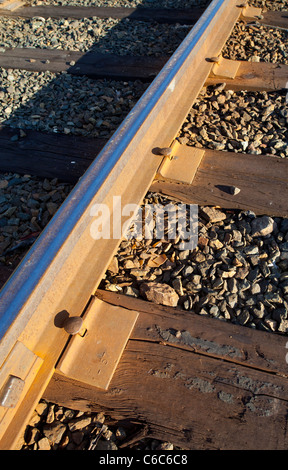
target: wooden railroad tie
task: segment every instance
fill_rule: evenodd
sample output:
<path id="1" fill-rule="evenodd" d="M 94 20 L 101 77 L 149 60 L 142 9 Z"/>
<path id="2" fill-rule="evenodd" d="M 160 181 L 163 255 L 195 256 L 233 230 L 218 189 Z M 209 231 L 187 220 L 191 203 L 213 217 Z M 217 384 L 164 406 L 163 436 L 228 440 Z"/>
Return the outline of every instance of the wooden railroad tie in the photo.
<path id="1" fill-rule="evenodd" d="M 0 67 L 12 69 L 20 69 L 32 71 L 48 71 L 56 73 L 65 71 L 70 74 L 79 76 L 84 75 L 94 79 L 101 78 L 109 78 L 122 80 L 137 79 L 152 81 L 168 61 L 170 57 L 145 57 L 119 56 L 111 54 L 104 54 L 91 51 L 87 53 L 72 51 L 45 49 L 9 48 L 0 52 Z M 288 65 L 260 62 L 236 61 L 225 59 L 222 66 L 215 64 L 217 68 L 213 68 L 204 85 L 208 86 L 225 82 L 227 89 L 254 91 L 274 91 L 287 88 Z M 225 65 L 229 72 L 234 71 L 233 76 L 224 69 Z"/>
<path id="2" fill-rule="evenodd" d="M 0 3 L 0 16 L 5 16 L 31 18 L 38 16 L 44 18 L 67 18 L 76 19 L 96 17 L 101 19 L 112 18 L 121 20 L 126 19 L 134 21 L 143 21 L 173 24 L 195 24 L 201 16 L 205 10 L 204 8 L 178 9 L 154 8 L 146 8 L 142 7 L 138 8 L 114 7 L 78 6 L 57 6 L 43 5 L 35 6 L 23 5 L 22 1 L 22 7 L 17 9 L 17 11 L 2 9 Z M 12 0 L 3 0 L 7 2 Z"/>
<path id="3" fill-rule="evenodd" d="M 178 160 L 168 162 L 167 159 L 160 167 L 157 177 L 149 189 L 152 191 L 159 192 L 183 202 L 192 204 L 218 206 L 227 209 L 253 210 L 257 215 L 266 215 L 284 217 L 288 217 L 288 186 L 287 182 L 288 168 L 288 160 L 273 156 L 259 155 L 211 150 L 203 150 L 192 147 L 179 145 L 175 153 L 180 155 Z M 190 183 L 187 178 L 191 177 L 187 163 L 189 155 L 191 159 L 191 171 L 193 175 Z M 228 189 L 232 186 L 239 189 L 238 194 L 234 194 Z M 183 166 L 180 165 L 183 158 Z"/>
<path id="4" fill-rule="evenodd" d="M 77 365 L 64 375 L 61 362 L 44 393 L 44 399 L 85 411 L 98 411 L 102 409 L 114 420 L 127 419 L 146 427 L 146 436 L 170 441 L 184 449 L 286 449 L 286 419 L 288 410 L 286 348 L 287 337 L 235 325 L 170 307 L 158 305 L 139 299 L 106 291 L 97 291 L 95 300 L 102 309 L 102 320 L 116 309 L 120 324 L 130 315 L 138 317 L 115 373 L 109 387 L 95 388 L 89 381 L 96 370 L 96 374 L 106 354 L 96 354 L 98 350 L 81 349 L 81 358 L 86 351 L 86 360 L 82 362 L 83 374 Z M 66 357 L 77 355 L 78 347 L 72 343 Z M 94 342 L 97 342 L 97 331 L 93 330 Z M 86 365 L 90 372 L 86 380 Z M 104 345 L 101 353 L 106 351 Z M 85 345 L 85 336 L 82 340 Z"/>

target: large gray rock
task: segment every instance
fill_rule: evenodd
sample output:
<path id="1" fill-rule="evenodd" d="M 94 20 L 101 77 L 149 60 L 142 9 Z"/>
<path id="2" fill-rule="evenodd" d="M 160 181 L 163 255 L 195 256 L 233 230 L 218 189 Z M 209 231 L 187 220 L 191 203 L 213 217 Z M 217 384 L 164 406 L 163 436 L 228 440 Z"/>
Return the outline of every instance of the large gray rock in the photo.
<path id="1" fill-rule="evenodd" d="M 149 282 L 141 284 L 140 289 L 140 293 L 148 300 L 155 303 L 173 307 L 177 306 L 179 298 L 178 294 L 176 292 L 172 287 L 167 284 L 154 282 Z"/>
<path id="2" fill-rule="evenodd" d="M 274 229 L 276 224 L 272 218 L 267 216 L 262 216 L 264 217 L 259 217 L 254 219 L 251 224 L 251 236 L 254 237 L 265 236 L 273 232 Z"/>
<path id="3" fill-rule="evenodd" d="M 218 222 L 226 219 L 226 214 L 216 209 L 217 208 L 206 206 L 208 207 L 204 207 L 200 208 L 200 213 L 203 218 L 209 222 L 214 223 L 214 222 Z"/>

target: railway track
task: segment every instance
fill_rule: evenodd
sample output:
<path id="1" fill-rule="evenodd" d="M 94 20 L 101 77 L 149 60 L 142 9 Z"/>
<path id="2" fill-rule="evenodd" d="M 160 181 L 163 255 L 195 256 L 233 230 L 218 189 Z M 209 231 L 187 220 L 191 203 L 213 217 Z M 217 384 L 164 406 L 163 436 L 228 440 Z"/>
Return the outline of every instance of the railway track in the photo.
<path id="1" fill-rule="evenodd" d="M 237 322 L 219 321 L 193 312 L 190 295 L 183 295 L 185 310 L 169 284 L 149 301 L 149 280 L 155 285 L 158 276 L 145 278 L 145 260 L 133 276 L 145 287 L 143 298 L 124 295 L 118 281 L 110 284 L 108 275 L 124 235 L 121 230 L 124 216 L 128 216 L 140 206 L 149 192 L 189 205 L 217 208 L 204 214 L 210 223 L 225 211 L 249 211 L 266 222 L 276 218 L 287 218 L 287 158 L 237 151 L 223 151 L 192 144 L 183 138 L 186 118 L 204 86 L 237 91 L 276 93 L 285 97 L 288 69 L 286 64 L 226 59 L 222 51 L 237 22 L 270 26 L 281 31 L 288 27 L 286 11 L 266 12 L 235 0 L 214 0 L 207 8 L 185 11 L 115 8 L 58 6 L 13 7 L 3 4 L 0 14 L 9 20 L 36 17 L 40 23 L 49 18 L 114 17 L 121 20 L 171 22 L 190 24 L 191 30 L 173 54 L 142 57 L 60 49 L 15 47 L 1 50 L 0 65 L 3 69 L 33 72 L 63 72 L 74 77 L 85 76 L 91 79 L 140 80 L 147 84 L 146 90 L 111 138 L 50 134 L 25 128 L 25 139 L 12 128 L 3 126 L 0 137 L 3 149 L 0 170 L 62 180 L 75 186 L 1 291 L 1 367 L 0 372 L 1 404 L 0 449 L 14 449 L 40 398 L 74 409 L 85 411 L 103 410 L 117 420 L 131 420 L 144 428 L 143 435 L 171 441 L 183 449 L 286 449 L 287 373 L 286 352 L 287 334 L 284 327 L 274 335 L 262 321 L 262 329 L 244 327 Z M 156 270 L 166 262 L 175 269 L 174 260 L 156 250 L 160 240 L 153 240 L 153 257 L 146 258 Z M 237 263 L 222 270 L 222 277 L 227 279 L 245 270 L 245 262 Z M 281 305 L 287 313 L 285 256 L 282 256 L 283 299 Z M 99 225 L 99 209 L 102 232 L 113 223 L 113 233 L 100 238 L 92 230 Z M 201 254 L 209 240 L 202 237 L 195 250 Z M 68 323 L 71 317 L 76 317 L 78 328 Z M 185 253 L 195 253 L 190 244 Z M 257 239 L 261 248 L 261 228 Z M 158 396 L 163 397 L 160 410 Z"/>

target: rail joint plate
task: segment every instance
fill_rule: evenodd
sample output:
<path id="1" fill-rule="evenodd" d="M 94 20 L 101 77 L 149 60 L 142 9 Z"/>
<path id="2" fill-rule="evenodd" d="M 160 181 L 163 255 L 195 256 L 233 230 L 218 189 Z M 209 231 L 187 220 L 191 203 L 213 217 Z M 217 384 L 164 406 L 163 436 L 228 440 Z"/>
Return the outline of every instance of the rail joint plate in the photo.
<path id="1" fill-rule="evenodd" d="M 181 145 L 176 139 L 172 146 L 172 151 L 170 156 L 165 157 L 160 166 L 156 175 L 156 179 L 163 179 L 176 182 L 182 183 L 191 184 L 205 152 L 205 150 L 198 148 Z"/>
<path id="2" fill-rule="evenodd" d="M 234 79 L 237 75 L 240 66 L 240 62 L 228 59 L 226 59 L 221 56 L 220 56 L 218 61 L 213 65 L 210 75 L 210 77 L 214 77 L 226 79 Z"/>
<path id="3" fill-rule="evenodd" d="M 71 338 L 65 351 L 56 368 L 59 371 L 73 379 L 99 388 L 107 390 L 121 357 L 127 342 L 133 329 L 139 314 L 138 312 L 120 307 L 110 305 L 94 297 L 83 318 L 83 322 L 86 332 L 84 335 L 77 334 Z"/>

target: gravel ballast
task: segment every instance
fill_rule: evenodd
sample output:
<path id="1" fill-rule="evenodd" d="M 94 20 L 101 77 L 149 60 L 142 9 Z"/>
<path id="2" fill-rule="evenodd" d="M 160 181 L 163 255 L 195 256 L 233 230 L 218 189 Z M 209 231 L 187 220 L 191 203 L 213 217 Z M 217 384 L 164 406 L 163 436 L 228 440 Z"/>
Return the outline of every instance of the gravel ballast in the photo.
<path id="1" fill-rule="evenodd" d="M 98 137 L 111 137 L 117 128 L 136 103 L 148 86 L 140 81 L 130 82 L 124 82 L 109 80 L 93 80 L 86 77 L 78 77 L 67 74 L 54 74 L 50 72 L 43 72 L 39 73 L 26 71 L 0 69 L 2 88 L 0 92 L 0 118 L 1 124 L 19 129 L 33 129 L 39 131 Z"/>
<path id="2" fill-rule="evenodd" d="M 284 158 L 288 158 L 288 133 L 287 129 L 288 117 L 288 107 L 286 92 L 269 93 L 265 92 L 235 92 L 225 89 L 220 85 L 203 89 L 191 110 L 181 130 L 181 142 L 200 148 L 206 148 L 244 153 L 274 155 Z"/>
<path id="3" fill-rule="evenodd" d="M 13 173 L 1 174 L 0 181 L 0 263 L 6 265 L 12 265 L 15 267 L 36 239 L 71 191 L 72 187 L 71 185 L 60 182 L 56 179 L 42 179 L 34 177 L 30 175 L 21 175 Z"/>
<path id="4" fill-rule="evenodd" d="M 87 52 L 91 50 L 106 54 L 156 56 L 172 54 L 183 40 L 190 30 L 191 26 L 175 24 L 176 25 L 160 24 L 152 22 L 132 21 L 128 19 L 121 20 L 112 18 L 102 19 L 95 17 L 91 18 L 75 19 L 65 18 L 61 19 L 43 18 L 38 16 L 31 19 L 0 17 L 0 47 L 4 49 L 13 47 L 31 48 L 58 49 Z"/>
<path id="5" fill-rule="evenodd" d="M 81 0 L 81 2 L 78 0 L 30 0 L 28 4 L 35 5 L 51 5 L 90 6 L 113 7 L 122 7 L 133 8 L 137 7 L 154 8 L 190 8 L 195 6 L 204 7 L 208 6 L 211 0 L 134 0 Z M 287 4 L 286 0 L 250 0 L 248 5 L 271 10 L 287 10 Z"/>
<path id="6" fill-rule="evenodd" d="M 287 10 L 287 1 L 285 0 L 251 0 L 250 2 L 249 0 L 249 5 L 259 8 L 263 8 L 265 10 L 274 10 L 278 11 Z"/>
<path id="7" fill-rule="evenodd" d="M 288 53 L 287 49 L 288 35 L 288 31 L 257 24 L 251 24 L 240 21 L 236 23 L 236 24 L 222 52 L 223 57 L 233 60 L 245 60 L 257 62 L 266 62 L 284 64 L 288 64 Z"/>
<path id="8" fill-rule="evenodd" d="M 288 220 L 284 218 L 273 218 L 265 216 L 257 216 L 251 211 L 228 211 L 203 206 L 199 207 L 198 228 L 198 244 L 195 250 L 181 250 L 181 237 L 172 241 L 167 237 L 150 240 L 126 240 L 122 242 L 117 255 L 117 264 L 112 263 L 112 270 L 108 269 L 102 288 L 132 296 L 145 298 L 164 305 L 169 305 L 238 324 L 273 332 L 288 333 L 288 315 Z M 144 204 L 158 204 L 165 205 L 173 203 L 171 199 L 155 194 L 148 194 Z M 147 296 L 147 289 L 157 285 L 157 293 Z M 162 282 L 163 290 L 158 289 Z M 161 291 L 164 296 L 161 302 Z"/>

